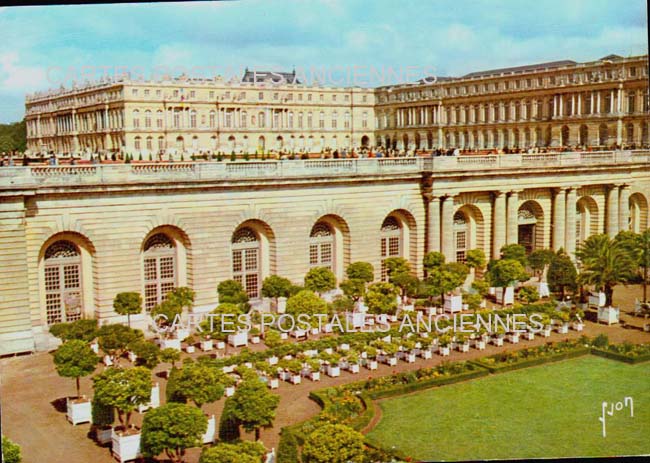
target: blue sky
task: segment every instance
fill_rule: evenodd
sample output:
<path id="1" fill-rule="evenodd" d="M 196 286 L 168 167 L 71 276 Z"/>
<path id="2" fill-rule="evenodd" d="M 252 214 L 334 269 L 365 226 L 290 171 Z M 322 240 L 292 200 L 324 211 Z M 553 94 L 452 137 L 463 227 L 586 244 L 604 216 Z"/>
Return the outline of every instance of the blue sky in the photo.
<path id="1" fill-rule="evenodd" d="M 71 83 L 70 79 L 89 67 L 138 67 L 146 77 L 155 69 L 189 69 L 195 66 L 229 72 L 246 67 L 275 69 L 351 67 L 380 69 L 413 67 L 425 73 L 434 68 L 437 75 L 461 75 L 472 71 L 564 59 L 588 61 L 613 53 L 625 56 L 647 53 L 646 0 L 534 0 L 374 0 L 242 0 L 244 1 L 68 6 L 17 7 L 0 8 L 0 28 L 3 38 L 0 48 L 0 123 L 23 118 L 25 93 Z"/>

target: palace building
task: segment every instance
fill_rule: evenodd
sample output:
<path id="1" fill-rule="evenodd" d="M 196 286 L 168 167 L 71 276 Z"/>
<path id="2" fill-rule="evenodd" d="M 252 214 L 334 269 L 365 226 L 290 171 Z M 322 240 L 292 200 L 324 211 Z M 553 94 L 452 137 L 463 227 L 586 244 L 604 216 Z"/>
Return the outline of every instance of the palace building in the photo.
<path id="1" fill-rule="evenodd" d="M 240 80 L 172 78 L 149 82 L 124 78 L 30 96 L 26 98 L 26 113 L 28 149 L 33 152 L 80 153 L 123 152 L 154 159 L 163 154 L 179 158 L 181 154 L 216 153 L 258 153 L 273 150 L 320 152 L 325 148 L 344 148 L 379 145 L 401 149 L 428 149 L 453 147 L 476 149 L 576 146 L 586 147 L 639 146 L 648 145 L 648 56 L 624 57 L 610 55 L 592 62 L 580 63 L 568 60 L 471 73 L 461 77 L 427 78 L 415 83 L 367 89 L 355 87 L 333 88 L 303 85 L 292 73 L 246 72 Z"/>
<path id="2" fill-rule="evenodd" d="M 468 249 L 482 249 L 488 258 L 497 257 L 503 244 L 520 243 L 528 250 L 564 248 L 572 257 L 579 243 L 594 233 L 614 236 L 621 230 L 641 231 L 650 227 L 650 149 L 624 149 L 537 153 L 332 159 L 14 166 L 0 169 L 0 248 L 0 355 L 51 348 L 48 326 L 88 316 L 109 322 L 122 320 L 113 310 L 113 298 L 122 291 L 139 291 L 146 303 L 140 323 L 172 287 L 189 286 L 196 292 L 195 311 L 207 311 L 217 306 L 217 283 L 233 278 L 241 282 L 252 299 L 259 299 L 263 278 L 277 273 L 299 284 L 311 266 L 329 266 L 341 281 L 347 265 L 358 260 L 372 263 L 377 281 L 385 277 L 384 258 L 398 256 L 408 259 L 416 275 L 423 276 L 422 259 L 427 251 L 442 251 L 449 261 L 464 261 Z M 543 69 L 513 69 L 450 80 L 373 90 L 308 88 L 295 84 L 273 87 L 215 83 L 109 83 L 59 96 L 29 98 L 27 115 L 32 150 L 39 146 L 128 150 L 151 137 L 152 151 L 160 136 L 165 150 L 198 136 L 198 150 L 223 146 L 233 136 L 235 149 L 248 143 L 304 143 L 329 146 L 350 136 L 351 144 L 371 144 L 437 146 L 438 140 L 457 146 L 537 144 L 576 144 L 606 134 L 596 145 L 631 141 L 638 146 L 647 135 L 648 116 L 643 116 L 645 58 L 610 59 L 599 63 L 546 65 Z M 330 125 L 333 111 L 343 118 L 342 127 Z M 345 124 L 346 110 L 350 115 L 350 129 Z"/>
<path id="3" fill-rule="evenodd" d="M 163 154 L 179 158 L 181 154 L 189 155 L 203 153 L 258 153 L 278 150 L 318 152 L 327 147 L 334 149 L 353 146 L 368 146 L 374 142 L 374 90 L 358 88 L 329 88 L 303 85 L 292 73 L 268 73 L 247 71 L 241 80 L 225 82 L 220 76 L 213 79 L 169 78 L 155 82 L 118 79 L 26 98 L 26 111 L 28 150 L 34 152 L 81 153 L 99 153 L 122 152 L 154 159 Z"/>

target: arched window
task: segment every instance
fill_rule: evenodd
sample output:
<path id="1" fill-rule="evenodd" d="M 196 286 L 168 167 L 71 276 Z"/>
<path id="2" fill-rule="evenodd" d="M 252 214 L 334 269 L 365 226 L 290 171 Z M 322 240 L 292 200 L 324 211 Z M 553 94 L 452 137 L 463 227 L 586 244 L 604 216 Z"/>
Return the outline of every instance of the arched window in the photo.
<path id="1" fill-rule="evenodd" d="M 158 110 L 156 114 L 156 127 L 160 129 L 164 128 L 163 127 L 163 112 L 160 110 Z"/>
<path id="2" fill-rule="evenodd" d="M 293 128 L 294 124 L 294 114 L 291 110 L 288 114 L 288 128 Z"/>
<path id="3" fill-rule="evenodd" d="M 384 262 L 386 258 L 393 257 L 401 257 L 402 239 L 402 228 L 398 219 L 393 216 L 389 216 L 383 221 L 380 233 L 381 247 L 381 275 L 382 281 L 387 281 L 387 271 Z"/>
<path id="4" fill-rule="evenodd" d="M 140 136 L 136 136 L 134 142 L 134 149 L 139 150 L 141 149 L 141 138 Z"/>
<path id="5" fill-rule="evenodd" d="M 139 110 L 135 109 L 134 111 L 133 109 L 133 127 L 135 128 L 139 128 L 140 124 L 139 115 Z"/>
<path id="6" fill-rule="evenodd" d="M 166 295 L 176 287 L 176 249 L 173 241 L 165 233 L 157 233 L 150 237 L 146 242 L 144 248 L 144 273 L 145 295 L 144 301 L 146 310 L 151 310 L 155 305 L 159 304 L 164 300 Z"/>
<path id="7" fill-rule="evenodd" d="M 334 234 L 331 227 L 327 224 L 323 222 L 318 222 L 313 227 L 310 234 L 309 255 L 310 267 L 326 267 L 333 271 L 334 271 Z"/>
<path id="8" fill-rule="evenodd" d="M 151 112 L 150 110 L 146 110 L 145 113 L 145 126 L 146 128 L 150 128 L 151 126 Z"/>
<path id="9" fill-rule="evenodd" d="M 176 146 L 177 150 L 184 151 L 185 148 L 184 143 L 184 139 L 182 136 L 178 136 L 176 140 Z"/>
<path id="10" fill-rule="evenodd" d="M 259 298 L 260 276 L 260 241 L 256 233 L 249 227 L 243 227 L 235 232 L 232 239 L 232 260 L 233 278 L 242 284 L 249 297 L 254 298 Z"/>
<path id="11" fill-rule="evenodd" d="M 464 263 L 466 260 L 466 254 L 469 244 L 468 221 L 466 215 L 460 211 L 455 213 L 453 220 L 454 220 L 454 240 L 456 248 L 456 262 L 460 262 Z"/>
<path id="12" fill-rule="evenodd" d="M 196 128 L 197 124 L 197 115 L 196 110 L 191 110 L 190 113 L 190 127 L 192 128 Z"/>
<path id="13" fill-rule="evenodd" d="M 258 120 L 259 128 L 264 128 L 265 126 L 266 121 L 265 120 L 265 116 L 264 112 L 259 112 L 258 116 Z"/>
<path id="14" fill-rule="evenodd" d="M 241 121 L 240 121 L 242 129 L 247 127 L 247 112 L 245 111 L 244 110 L 241 114 Z"/>
<path id="15" fill-rule="evenodd" d="M 73 321 L 80 319 L 83 311 L 82 277 L 81 266 L 81 254 L 76 245 L 66 240 L 60 240 L 49 246 L 45 252 L 44 261 L 44 271 L 46 316 L 48 325 L 56 323 Z"/>
<path id="16" fill-rule="evenodd" d="M 152 142 L 152 138 L 150 135 L 146 140 L 146 149 L 150 151 L 151 151 L 153 146 Z"/>
<path id="17" fill-rule="evenodd" d="M 216 126 L 216 115 L 215 111 L 210 111 L 209 118 L 209 122 L 210 128 L 215 128 Z"/>

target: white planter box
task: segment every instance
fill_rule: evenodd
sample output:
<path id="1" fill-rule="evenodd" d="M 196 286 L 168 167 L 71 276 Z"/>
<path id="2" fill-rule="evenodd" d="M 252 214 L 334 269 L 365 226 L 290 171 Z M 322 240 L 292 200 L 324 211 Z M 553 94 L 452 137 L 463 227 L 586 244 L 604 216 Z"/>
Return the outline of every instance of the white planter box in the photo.
<path id="1" fill-rule="evenodd" d="M 213 340 L 209 339 L 211 340 L 203 340 L 200 342 L 200 346 L 201 350 L 205 352 L 213 349 Z"/>
<path id="2" fill-rule="evenodd" d="M 545 328 L 541 331 L 541 335 L 544 337 L 550 337 L 551 333 L 551 329 L 549 328 Z"/>
<path id="3" fill-rule="evenodd" d="M 315 381 L 320 381 L 320 372 L 318 371 L 311 371 L 309 374 L 309 376 L 310 380 Z"/>
<path id="4" fill-rule="evenodd" d="M 431 359 L 432 357 L 432 352 L 429 350 L 422 350 L 420 353 L 421 357 L 424 359 Z"/>
<path id="5" fill-rule="evenodd" d="M 563 323 L 560 325 L 558 325 L 557 330 L 559 334 L 567 334 L 568 332 L 569 324 L 567 323 Z"/>
<path id="6" fill-rule="evenodd" d="M 132 352 L 129 351 L 127 354 L 127 356 L 129 360 L 131 363 L 135 363 L 137 360 L 137 355 Z"/>
<path id="7" fill-rule="evenodd" d="M 176 338 L 170 338 L 166 339 L 162 339 L 161 342 L 161 349 L 170 348 L 175 349 L 180 351 L 181 349 L 181 340 Z"/>
<path id="8" fill-rule="evenodd" d="M 314 335 L 318 335 L 320 331 L 319 330 L 318 328 L 312 328 L 311 330 L 311 334 Z"/>
<path id="9" fill-rule="evenodd" d="M 292 336 L 297 339 L 306 338 L 307 336 L 307 332 L 304 330 L 295 330 L 291 332 L 291 334 Z"/>
<path id="10" fill-rule="evenodd" d="M 477 339 L 475 340 L 474 341 L 474 347 L 478 350 L 485 350 L 486 346 L 486 344 L 484 340 L 482 339 Z"/>
<path id="11" fill-rule="evenodd" d="M 234 334 L 228 335 L 228 342 L 231 346 L 236 347 L 240 347 L 249 345 L 248 344 L 248 335 L 247 333 L 242 331 Z"/>
<path id="12" fill-rule="evenodd" d="M 510 286 L 505 288 L 505 294 L 504 292 L 504 288 L 496 288 L 496 297 L 497 303 L 504 305 L 514 304 L 514 288 Z"/>
<path id="13" fill-rule="evenodd" d="M 103 364 L 104 362 L 105 366 L 111 366 L 113 365 L 113 361 L 111 357 L 108 355 L 104 355 L 103 360 Z"/>
<path id="14" fill-rule="evenodd" d="M 301 382 L 301 376 L 296 374 L 292 374 L 291 376 L 290 374 L 289 382 L 295 385 L 296 384 L 300 384 Z"/>
<path id="15" fill-rule="evenodd" d="M 152 386 L 149 404 L 139 405 L 138 408 L 139 413 L 143 413 L 145 411 L 150 408 L 156 408 L 160 406 L 160 393 L 159 384 L 157 383 Z"/>
<path id="16" fill-rule="evenodd" d="M 287 298 L 285 297 L 279 297 L 278 299 L 277 308 L 277 312 L 280 314 L 282 314 L 286 312 L 286 308 Z"/>
<path id="17" fill-rule="evenodd" d="M 269 388 L 272 389 L 278 389 L 279 387 L 279 379 L 275 378 L 271 378 L 270 380 L 269 378 L 268 384 L 267 382 Z"/>
<path id="18" fill-rule="evenodd" d="M 229 365 L 222 367 L 222 371 L 227 374 L 233 373 L 235 370 L 236 366 L 234 365 Z"/>
<path id="19" fill-rule="evenodd" d="M 492 343 L 496 346 L 500 347 L 503 346 L 503 338 L 499 337 L 496 337 L 492 339 Z"/>
<path id="20" fill-rule="evenodd" d="M 216 423 L 215 416 L 211 415 L 208 419 L 208 424 L 206 432 L 201 439 L 204 444 L 211 444 L 214 442 L 216 431 Z"/>
<path id="21" fill-rule="evenodd" d="M 441 346 L 438 351 L 438 353 L 442 356 L 449 356 L 450 354 L 450 347 L 448 346 Z"/>
<path id="22" fill-rule="evenodd" d="M 327 354 L 331 355 L 333 353 L 333 349 L 328 347 L 329 348 L 324 349 L 324 352 Z"/>
<path id="23" fill-rule="evenodd" d="M 281 332 L 280 335 L 282 340 L 287 340 L 288 338 L 288 333 L 284 332 Z"/>
<path id="24" fill-rule="evenodd" d="M 99 353 L 99 344 L 96 342 L 94 342 L 90 344 L 90 346 L 91 350 L 97 354 Z"/>
<path id="25" fill-rule="evenodd" d="M 175 337 L 181 341 L 185 340 L 190 334 L 190 330 L 185 328 L 177 328 L 175 331 Z"/>
<path id="26" fill-rule="evenodd" d="M 347 326 L 355 329 L 359 329 L 363 327 L 365 323 L 365 313 L 361 312 L 346 313 L 346 322 Z"/>
<path id="27" fill-rule="evenodd" d="M 366 362 L 365 367 L 369 370 L 377 370 L 378 368 L 378 362 L 375 360 L 370 360 Z"/>
<path id="28" fill-rule="evenodd" d="M 359 373 L 360 369 L 359 364 L 350 364 L 348 367 L 348 371 L 351 373 L 355 374 Z"/>
<path id="29" fill-rule="evenodd" d="M 281 371 L 279 374 L 279 378 L 283 381 L 289 381 L 291 375 L 290 372 L 286 371 Z"/>
<path id="30" fill-rule="evenodd" d="M 219 349 L 225 349 L 226 344 L 225 343 L 224 341 L 219 341 L 218 343 L 217 341 L 216 348 Z"/>
<path id="31" fill-rule="evenodd" d="M 408 363 L 414 363 L 416 360 L 416 355 L 411 353 L 410 353 L 405 356 L 405 361 Z"/>
<path id="32" fill-rule="evenodd" d="M 464 343 L 462 344 L 458 344 L 458 346 L 457 347 L 460 352 L 469 352 L 470 346 L 470 344 L 468 343 Z"/>
<path id="33" fill-rule="evenodd" d="M 279 361 L 278 357 L 274 356 L 267 358 L 267 363 L 268 361 L 269 365 L 277 365 L 278 361 Z"/>
<path id="34" fill-rule="evenodd" d="M 340 375 L 340 367 L 338 366 L 334 366 L 328 365 L 326 369 L 326 372 L 328 376 L 333 377 L 339 377 Z"/>
<path id="35" fill-rule="evenodd" d="M 584 330 L 584 324 L 579 322 L 573 322 L 571 326 L 572 329 L 579 332 Z"/>
<path id="36" fill-rule="evenodd" d="M 112 438 L 113 430 L 111 426 L 105 427 L 97 427 L 95 430 L 95 436 L 96 440 L 99 444 L 103 446 L 112 442 Z"/>
<path id="37" fill-rule="evenodd" d="M 413 312 L 415 310 L 415 306 L 412 304 L 408 305 L 404 305 L 402 308 L 403 311 L 406 312 Z"/>
<path id="38" fill-rule="evenodd" d="M 112 451 L 114 458 L 118 460 L 121 463 L 128 461 L 137 459 L 141 457 L 140 447 L 141 433 L 124 435 L 117 432 L 113 432 L 112 437 Z"/>
<path id="39" fill-rule="evenodd" d="M 67 398 L 67 418 L 70 423 L 74 425 L 91 422 L 92 416 L 91 405 L 91 401 L 85 398 L 79 399 L 73 399 Z"/>
<path id="40" fill-rule="evenodd" d="M 444 310 L 451 313 L 458 312 L 462 311 L 462 295 L 444 295 Z"/>
<path id="41" fill-rule="evenodd" d="M 339 348 L 340 351 L 348 351 L 350 348 L 349 344 L 345 343 L 344 343 L 340 345 Z"/>
<path id="42" fill-rule="evenodd" d="M 189 345 L 187 346 L 186 347 L 186 352 L 191 354 L 195 352 L 195 346 L 193 345 Z"/>
<path id="43" fill-rule="evenodd" d="M 519 343 L 519 336 L 517 333 L 507 334 L 507 339 L 510 343 L 515 344 Z"/>
<path id="44" fill-rule="evenodd" d="M 251 339 L 251 343 L 254 344 L 259 344 L 261 341 L 259 336 L 253 336 Z"/>
<path id="45" fill-rule="evenodd" d="M 608 307 L 602 307 L 598 309 L 598 322 L 603 322 L 609 325 L 619 322 L 620 313 L 618 308 Z"/>
<path id="46" fill-rule="evenodd" d="M 534 340 L 535 336 L 534 332 L 530 331 L 527 331 L 524 335 L 527 340 Z"/>
<path id="47" fill-rule="evenodd" d="M 230 386 L 225 388 L 225 395 L 226 397 L 230 397 L 234 395 L 235 391 L 235 387 L 234 386 Z"/>
<path id="48" fill-rule="evenodd" d="M 606 303 L 606 296 L 604 293 L 600 292 L 598 293 L 590 293 L 589 295 L 588 302 L 590 306 L 594 306 L 598 308 L 604 307 Z"/>
<path id="49" fill-rule="evenodd" d="M 303 353 L 306 357 L 311 358 L 316 357 L 314 356 L 318 355 L 318 351 L 314 349 L 311 349 L 303 351 Z"/>

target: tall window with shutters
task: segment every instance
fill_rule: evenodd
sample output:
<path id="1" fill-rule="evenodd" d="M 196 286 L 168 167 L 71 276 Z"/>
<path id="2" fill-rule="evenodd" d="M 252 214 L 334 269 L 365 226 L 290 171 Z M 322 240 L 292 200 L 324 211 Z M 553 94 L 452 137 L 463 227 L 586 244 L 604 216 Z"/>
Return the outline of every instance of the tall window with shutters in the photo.
<path id="1" fill-rule="evenodd" d="M 150 310 L 156 305 L 161 303 L 165 298 L 167 294 L 175 288 L 176 284 L 176 250 L 174 242 L 165 233 L 157 233 L 152 236 L 146 241 L 144 249 L 144 262 L 145 306 L 146 310 Z"/>
<path id="2" fill-rule="evenodd" d="M 243 227 L 235 232 L 232 239 L 232 261 L 233 279 L 239 282 L 243 287 L 250 298 L 259 298 L 260 282 L 260 241 L 255 231 L 248 227 Z"/>
<path id="3" fill-rule="evenodd" d="M 468 226 L 468 221 L 466 215 L 462 212 L 458 211 L 454 216 L 454 239 L 456 250 L 456 262 L 464 263 L 466 260 L 466 255 L 468 248 L 469 231 Z"/>
<path id="4" fill-rule="evenodd" d="M 49 246 L 45 252 L 44 261 L 44 270 L 46 317 L 48 325 L 63 322 L 75 321 L 81 318 L 83 311 L 83 302 L 81 256 L 79 249 L 75 244 L 67 240 L 60 240 Z"/>
<path id="5" fill-rule="evenodd" d="M 385 264 L 385 259 L 391 257 L 401 257 L 402 251 L 402 227 L 398 219 L 393 216 L 389 216 L 383 222 L 380 233 L 381 247 L 381 277 L 382 281 L 388 281 L 387 270 Z"/>
<path id="6" fill-rule="evenodd" d="M 313 227 L 310 234 L 309 251 L 309 257 L 310 267 L 325 267 L 333 271 L 334 271 L 334 234 L 332 228 L 326 223 L 322 222 L 318 222 Z"/>

